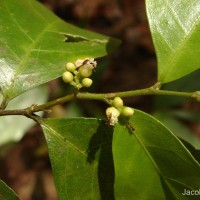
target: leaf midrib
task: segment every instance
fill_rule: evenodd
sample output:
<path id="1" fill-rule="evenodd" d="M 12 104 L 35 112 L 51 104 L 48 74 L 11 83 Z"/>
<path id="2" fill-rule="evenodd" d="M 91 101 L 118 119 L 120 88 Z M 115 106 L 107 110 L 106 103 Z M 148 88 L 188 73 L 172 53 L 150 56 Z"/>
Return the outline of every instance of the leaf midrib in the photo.
<path id="1" fill-rule="evenodd" d="M 29 36 L 24 30 L 21 26 L 16 20 L 11 13 L 10 9 L 9 8 L 6 0 L 4 0 L 4 4 L 8 13 L 8 14 L 12 20 L 23 34 L 26 38 L 27 38 L 32 42 L 27 49 L 25 54 L 24 54 L 23 58 L 19 58 L 17 54 L 13 53 L 20 59 L 19 66 L 15 72 L 12 80 L 10 84 L 8 89 L 7 90 L 4 94 L 4 98 L 5 97 L 9 99 L 10 97 L 8 96 L 12 96 L 12 91 L 14 86 L 15 80 L 16 80 L 18 75 L 19 75 L 21 71 L 26 65 L 25 65 L 28 59 L 30 54 L 31 54 L 33 48 L 36 47 L 36 46 L 42 37 L 45 33 L 52 25 L 58 21 L 58 19 L 56 19 L 50 23 L 49 23 L 46 21 L 48 23 L 43 29 L 38 36 L 34 39 Z M 33 7 L 29 0 L 28 1 L 32 7 Z M 43 16 L 42 19 L 44 20 Z M 9 49 L 11 49 L 10 46 Z M 41 18 L 41 15 L 40 16 Z"/>
<path id="2" fill-rule="evenodd" d="M 4 2 L 6 9 L 7 10 L 10 17 L 19 29 L 27 38 L 33 42 L 34 41 L 33 38 L 31 38 L 24 30 L 22 26 L 21 28 L 21 26 L 13 16 L 9 8 L 6 0 L 4 0 Z"/>
<path id="3" fill-rule="evenodd" d="M 52 132 L 54 136 L 62 140 L 63 141 L 64 141 L 64 137 L 61 135 L 56 132 L 58 131 L 56 131 L 43 121 L 41 121 L 41 123 L 46 129 L 50 131 L 51 134 Z M 94 160 L 93 169 L 91 188 L 92 188 L 91 190 L 93 191 L 91 195 L 91 196 L 95 196 L 95 194 L 96 194 L 94 190 L 95 178 L 95 170 L 97 169 L 98 165 L 98 161 Z M 82 151 L 70 142 L 68 141 L 70 140 L 65 140 L 65 141 L 70 147 L 78 152 L 85 157 L 87 157 L 88 156 L 85 151 Z M 65 195 L 68 196 L 68 191 L 66 188 L 65 193 Z M 65 177 L 64 181 L 65 179 L 65 184 L 67 187 L 67 180 Z M 65 174 L 66 174 L 67 168 L 67 164 L 66 162 Z M 67 162 L 68 162 L 67 158 L 66 161 Z M 76 124 L 77 126 L 77 123 Z"/>
<path id="4" fill-rule="evenodd" d="M 49 130 L 50 133 L 53 133 L 53 135 L 60 139 L 64 142 L 64 138 L 64 137 L 57 133 L 56 131 L 43 121 L 42 120 L 42 125 L 45 126 L 46 129 Z M 86 153 L 82 151 L 78 148 L 72 144 L 72 143 L 67 140 L 65 140 L 65 141 L 71 148 L 76 150 L 77 151 L 82 155 L 85 157 L 87 157 L 87 154 Z"/>
<path id="5" fill-rule="evenodd" d="M 155 168 L 159 175 L 161 175 L 160 169 L 158 167 L 148 151 L 143 143 L 138 136 L 135 130 L 134 132 L 133 129 L 129 128 L 129 126 L 126 126 L 126 127 L 128 130 L 129 131 L 133 134 L 131 135 L 134 135 L 136 139 L 143 149 L 153 164 Z"/>
<path id="6" fill-rule="evenodd" d="M 14 83 L 16 78 L 20 73 L 21 70 L 25 67 L 27 66 L 25 65 L 29 57 L 32 52 L 32 50 L 38 43 L 45 33 L 53 24 L 57 22 L 57 19 L 53 21 L 46 26 L 45 27 L 41 32 L 35 39 L 33 43 L 29 46 L 26 52 L 21 60 L 19 64 L 19 66 L 15 73 L 10 85 L 10 86 L 4 95 L 5 96 L 9 98 L 9 94 L 11 93 L 12 95 L 12 90 L 14 86 Z"/>
<path id="7" fill-rule="evenodd" d="M 189 188 L 193 189 L 195 188 L 191 188 L 191 187 L 184 184 L 176 180 L 166 176 L 162 174 L 158 166 L 148 151 L 146 147 L 140 139 L 136 132 L 137 131 L 134 131 L 127 126 L 126 126 L 129 131 L 133 134 L 141 146 L 144 150 L 147 155 L 151 161 L 159 176 L 162 177 L 166 184 L 168 184 L 167 181 L 167 180 L 171 180 L 178 183 L 179 184 L 186 186 Z"/>
<path id="8" fill-rule="evenodd" d="M 181 50 L 183 49 L 185 44 L 187 43 L 190 38 L 192 34 L 193 33 L 200 22 L 200 15 L 195 22 L 192 27 L 188 34 L 176 49 L 175 52 L 176 53 L 171 53 L 170 59 L 167 59 L 168 61 L 163 68 L 164 68 L 163 72 L 160 75 L 159 81 L 161 82 L 165 82 L 165 80 L 167 76 L 170 72 L 176 63 L 175 61 L 176 61 L 182 52 Z M 168 5 L 168 0 L 166 0 L 166 3 L 171 10 L 169 3 Z M 177 17 L 172 13 L 175 18 Z"/>

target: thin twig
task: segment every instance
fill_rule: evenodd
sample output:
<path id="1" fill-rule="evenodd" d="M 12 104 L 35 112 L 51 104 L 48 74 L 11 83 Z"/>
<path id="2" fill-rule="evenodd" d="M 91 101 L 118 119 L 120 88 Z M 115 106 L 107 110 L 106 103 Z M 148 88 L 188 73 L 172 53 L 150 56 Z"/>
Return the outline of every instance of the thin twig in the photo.
<path id="1" fill-rule="evenodd" d="M 23 115 L 32 119 L 35 120 L 36 115 L 33 114 L 40 111 L 45 111 L 51 107 L 60 104 L 76 99 L 86 99 L 103 101 L 109 104 L 109 100 L 112 99 L 117 96 L 124 98 L 129 97 L 139 96 L 150 95 L 158 95 L 175 96 L 179 96 L 183 97 L 192 98 L 198 100 L 200 99 L 200 95 L 198 91 L 196 92 L 183 92 L 173 91 L 161 90 L 155 88 L 155 87 L 152 87 L 144 89 L 130 91 L 111 93 L 93 93 L 81 92 L 74 94 L 69 94 L 61 98 L 59 98 L 41 105 L 33 105 L 30 107 L 24 109 L 10 110 L 0 110 L 0 116 L 13 115 Z"/>

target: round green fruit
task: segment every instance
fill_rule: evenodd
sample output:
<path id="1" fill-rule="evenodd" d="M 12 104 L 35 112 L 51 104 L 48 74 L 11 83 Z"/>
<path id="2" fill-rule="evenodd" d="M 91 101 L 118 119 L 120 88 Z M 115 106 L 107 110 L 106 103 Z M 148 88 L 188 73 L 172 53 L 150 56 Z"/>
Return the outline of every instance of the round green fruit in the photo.
<path id="1" fill-rule="evenodd" d="M 91 69 L 86 66 L 81 66 L 79 69 L 80 76 L 86 78 L 91 76 L 92 74 L 92 69 Z"/>
<path id="2" fill-rule="evenodd" d="M 123 100 L 119 97 L 115 97 L 113 101 L 113 105 L 114 107 L 119 108 L 123 106 Z"/>
<path id="3" fill-rule="evenodd" d="M 88 78 L 84 78 L 82 81 L 82 86 L 85 87 L 90 87 L 91 86 L 93 82 L 92 79 Z"/>
<path id="4" fill-rule="evenodd" d="M 72 72 L 74 72 L 76 68 L 76 66 L 72 63 L 70 62 L 66 64 L 66 67 L 67 71 Z"/>
<path id="5" fill-rule="evenodd" d="M 113 116 L 117 118 L 117 116 L 118 118 L 120 114 L 119 110 L 114 107 L 109 107 L 106 109 L 106 113 L 107 117 L 112 117 Z"/>
<path id="6" fill-rule="evenodd" d="M 67 83 L 71 83 L 73 80 L 73 74 L 70 72 L 67 71 L 63 73 L 62 77 L 63 81 Z"/>
<path id="7" fill-rule="evenodd" d="M 129 107 L 124 107 L 121 113 L 123 116 L 127 117 L 131 117 L 134 113 L 134 109 L 133 109 Z"/>

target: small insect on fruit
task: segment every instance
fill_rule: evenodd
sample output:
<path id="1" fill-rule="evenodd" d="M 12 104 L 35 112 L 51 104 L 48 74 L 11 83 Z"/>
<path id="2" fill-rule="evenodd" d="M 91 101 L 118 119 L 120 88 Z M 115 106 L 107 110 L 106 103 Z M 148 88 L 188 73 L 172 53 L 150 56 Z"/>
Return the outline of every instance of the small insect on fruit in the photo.
<path id="1" fill-rule="evenodd" d="M 97 65 L 97 62 L 93 59 L 95 58 L 86 58 L 82 60 L 80 59 L 78 59 L 75 64 L 76 64 L 77 68 L 78 68 L 85 65 L 92 70 L 95 70 Z"/>

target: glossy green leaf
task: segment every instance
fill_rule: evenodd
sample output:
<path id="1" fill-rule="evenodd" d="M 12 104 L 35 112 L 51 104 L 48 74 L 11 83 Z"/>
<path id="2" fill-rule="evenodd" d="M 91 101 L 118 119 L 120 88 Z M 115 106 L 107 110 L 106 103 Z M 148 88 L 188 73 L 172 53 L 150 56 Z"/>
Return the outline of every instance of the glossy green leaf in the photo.
<path id="1" fill-rule="evenodd" d="M 199 48 L 200 40 L 200 1 L 198 0 L 146 0 L 146 5 L 147 13 L 154 43 L 156 51 L 158 63 L 158 81 L 165 83 L 175 80 L 184 76 L 190 73 L 195 70 L 200 68 L 200 46 Z"/>
<path id="2" fill-rule="evenodd" d="M 186 141 L 190 144 L 197 149 L 200 149 L 200 140 L 187 126 L 182 123 L 177 119 L 175 117 L 172 113 L 165 111 L 162 111 L 154 113 L 154 117 L 155 117 L 160 121 L 167 127 L 178 137 Z"/>
<path id="3" fill-rule="evenodd" d="M 0 199 L 3 200 L 20 200 L 11 188 L 8 187 L 4 182 L 0 180 Z"/>
<path id="4" fill-rule="evenodd" d="M 1 0 L 0 3 L 0 86 L 5 98 L 11 99 L 20 94 L 36 86 L 56 78 L 60 77 L 64 70 L 66 62 L 73 61 L 79 58 L 92 57 L 100 57 L 105 55 L 115 47 L 115 42 L 107 37 L 81 29 L 66 23 L 53 14 L 53 13 L 35 0 Z"/>
<path id="5" fill-rule="evenodd" d="M 85 199 L 90 200 L 107 199 L 111 200 L 114 199 L 113 185 L 114 179 L 114 172 L 112 154 L 112 139 L 113 129 L 104 123 L 106 122 L 95 119 L 75 118 L 73 119 L 46 119 L 41 122 L 41 124 L 45 134 L 48 146 L 54 176 L 55 184 L 58 194 L 60 200 L 64 200 L 75 199 L 79 200 Z"/>
<path id="6" fill-rule="evenodd" d="M 149 115 L 137 110 L 126 127 L 124 126 L 117 125 L 114 131 L 113 140 L 113 155 L 115 171 L 115 194 L 116 200 L 132 200 L 136 199 L 145 200 L 183 200 L 187 199 L 191 200 L 193 199 L 197 200 L 200 196 L 190 196 L 182 195 L 185 189 L 190 190 L 199 189 L 200 183 L 200 166 L 197 162 L 179 140 L 166 128 L 157 120 Z"/>
<path id="7" fill-rule="evenodd" d="M 0 119 L 0 146 L 10 142 L 18 142 L 24 135 L 35 123 L 32 119 L 29 119 L 23 116 L 1 116 Z M 11 101 L 7 107 L 7 109 L 11 110 L 14 109 L 22 109 L 30 106 L 34 104 L 42 104 L 46 102 L 48 98 L 48 94 L 47 87 L 45 86 L 40 86 L 28 91 L 21 95 Z M 41 115 L 40 116 L 44 113 L 41 112 L 37 114 Z M 2 98 L 2 97 L 1 93 L 0 96 L 0 102 Z"/>

